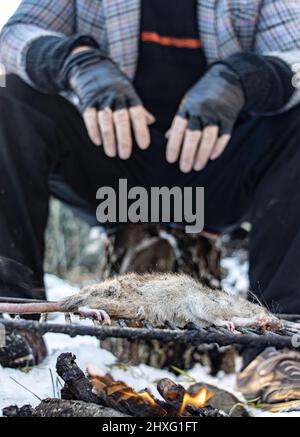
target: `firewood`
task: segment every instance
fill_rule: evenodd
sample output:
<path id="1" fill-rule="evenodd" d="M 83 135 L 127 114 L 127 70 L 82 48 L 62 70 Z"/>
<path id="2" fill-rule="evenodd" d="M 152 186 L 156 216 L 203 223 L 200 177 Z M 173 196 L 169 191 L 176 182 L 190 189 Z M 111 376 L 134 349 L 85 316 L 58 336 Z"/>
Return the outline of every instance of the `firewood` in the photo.
<path id="1" fill-rule="evenodd" d="M 93 385 L 76 363 L 76 357 L 72 354 L 66 353 L 59 356 L 57 362 L 57 373 L 63 380 L 66 383 L 61 392 L 63 400 L 77 400 L 109 407 L 130 415 L 146 417 L 159 417 L 167 415 L 160 405 L 155 403 L 152 405 L 146 400 L 138 396 L 132 389 L 121 382 L 113 382 L 106 387 L 103 383 L 96 388 L 96 395 L 93 391 Z"/>
<path id="2" fill-rule="evenodd" d="M 169 403 L 174 406 L 177 411 L 180 412 L 185 396 L 187 392 L 184 387 L 174 382 L 167 378 L 160 380 L 157 386 L 159 392 L 163 398 Z M 188 405 L 182 415 L 191 415 L 201 417 L 201 413 L 200 409 Z"/>
<path id="3" fill-rule="evenodd" d="M 112 379 L 110 375 L 100 376 L 95 375 L 91 375 L 93 383 L 97 393 L 102 399 L 106 399 L 107 404 L 114 408 L 121 409 L 126 408 L 132 415 L 146 417 L 178 417 L 183 403 L 184 398 L 188 393 L 184 388 L 168 379 L 161 380 L 158 384 L 158 390 L 166 401 L 161 401 L 155 398 L 147 389 L 141 392 L 137 393 L 131 388 L 122 382 L 116 381 L 111 383 Z M 198 408 L 188 404 L 182 415 L 184 417 L 223 417 L 226 416 L 210 406 L 201 408 Z M 105 381 L 109 381 L 110 385 L 106 386 Z M 145 399 L 150 399 L 150 403 Z"/>
<path id="4" fill-rule="evenodd" d="M 55 399 L 45 399 L 35 410 L 33 416 L 36 417 L 128 417 L 117 410 L 97 405 L 92 403 L 88 403 L 79 401 L 70 401 Z"/>
<path id="5" fill-rule="evenodd" d="M 30 405 L 24 405 L 23 407 L 19 408 L 18 406 L 14 405 L 7 407 L 2 410 L 3 417 L 13 418 L 16 417 L 32 417 L 34 410 Z"/>
<path id="6" fill-rule="evenodd" d="M 69 401 L 57 399 L 45 399 L 34 409 L 29 405 L 19 408 L 15 406 L 8 407 L 3 410 L 3 416 L 8 417 L 78 417 L 128 417 L 116 410 L 108 408 L 91 403 L 87 403 L 80 401 Z"/>
<path id="7" fill-rule="evenodd" d="M 106 375 L 104 377 L 95 375 L 91 375 L 91 378 L 94 389 L 98 396 L 104 401 L 106 405 L 124 412 L 129 412 L 131 415 L 139 417 L 163 417 L 168 415 L 168 411 L 163 403 L 159 403 L 149 392 L 145 391 L 142 393 L 137 393 L 129 386 L 122 382 L 113 380 Z M 109 381 L 108 386 L 104 383 Z"/>
<path id="8" fill-rule="evenodd" d="M 157 387 L 159 392 L 164 399 L 168 402 L 174 403 L 178 403 L 179 402 L 181 404 L 186 393 L 186 391 L 184 387 L 180 385 L 175 383 L 166 377 L 165 379 L 160 380 Z"/>
<path id="9" fill-rule="evenodd" d="M 66 400 L 76 400 L 93 403 L 100 404 L 100 399 L 92 392 L 92 385 L 81 369 L 77 365 L 75 361 L 76 360 L 76 356 L 70 353 L 62 354 L 58 357 L 56 367 L 58 375 L 62 378 L 65 384 L 61 392 L 62 398 Z"/>
<path id="10" fill-rule="evenodd" d="M 201 383 L 197 383 L 189 387 L 189 393 L 194 394 L 198 393 L 200 389 L 204 387 L 215 394 L 209 401 L 209 405 L 218 410 L 221 409 L 227 414 L 231 417 L 248 417 L 250 416 L 249 412 L 244 404 L 233 394 L 227 391 L 215 386 L 203 382 Z"/>
<path id="11" fill-rule="evenodd" d="M 157 387 L 162 397 L 169 403 L 179 410 L 180 412 L 185 396 L 191 395 L 184 387 L 178 384 L 167 378 L 160 380 Z M 182 415 L 185 416 L 187 415 L 195 417 L 224 417 L 227 415 L 222 413 L 218 410 L 209 405 L 207 406 L 199 407 L 192 405 L 188 404 L 185 408 L 185 410 Z"/>
<path id="12" fill-rule="evenodd" d="M 139 417 L 174 417 L 178 416 L 197 417 L 224 417 L 224 415 L 211 407 L 198 408 L 191 405 L 187 400 L 186 396 L 191 396 L 183 387 L 167 379 L 160 381 L 157 388 L 166 401 L 157 400 L 147 389 L 138 393 L 126 384 L 120 381 L 115 381 L 111 375 L 100 375 L 98 371 L 90 368 L 90 380 L 76 364 L 76 356 L 70 353 L 64 353 L 57 358 L 57 374 L 66 382 L 61 392 L 63 400 L 53 399 L 45 399 L 34 411 L 29 405 L 20 409 L 14 405 L 3 410 L 3 414 L 8 417 L 78 417 L 120 417 L 119 412 L 127 415 Z M 203 402 L 205 406 L 206 395 Z"/>

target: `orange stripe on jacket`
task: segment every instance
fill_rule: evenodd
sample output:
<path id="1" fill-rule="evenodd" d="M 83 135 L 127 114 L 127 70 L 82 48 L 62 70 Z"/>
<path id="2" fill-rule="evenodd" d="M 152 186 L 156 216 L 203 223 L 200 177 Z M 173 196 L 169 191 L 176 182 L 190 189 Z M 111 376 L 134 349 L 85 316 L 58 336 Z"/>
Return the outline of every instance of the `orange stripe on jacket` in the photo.
<path id="1" fill-rule="evenodd" d="M 199 39 L 187 38 L 178 38 L 158 35 L 160 34 L 153 32 L 142 32 L 141 37 L 142 41 L 156 43 L 165 46 L 171 46 L 179 48 L 181 48 L 198 49 L 202 47 L 202 43 Z"/>

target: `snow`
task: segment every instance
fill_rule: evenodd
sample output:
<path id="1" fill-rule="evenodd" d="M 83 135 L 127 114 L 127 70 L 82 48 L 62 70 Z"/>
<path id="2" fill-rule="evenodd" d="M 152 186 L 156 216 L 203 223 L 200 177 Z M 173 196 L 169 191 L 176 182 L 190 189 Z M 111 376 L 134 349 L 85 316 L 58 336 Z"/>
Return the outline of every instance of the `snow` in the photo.
<path id="1" fill-rule="evenodd" d="M 5 0 L 1 0 L 0 5 L 0 30 L 2 27 L 20 4 L 20 0 L 8 0 L 10 1 Z"/>
<path id="2" fill-rule="evenodd" d="M 61 334 L 47 334 L 45 337 L 49 352 L 47 359 L 39 366 L 27 371 L 0 368 L 0 415 L 3 407 L 14 404 L 21 406 L 27 404 L 38 405 L 41 399 L 58 396 L 60 385 L 59 379 L 56 375 L 55 367 L 57 358 L 62 352 L 71 352 L 76 355 L 78 364 L 82 369 L 86 369 L 88 365 L 92 364 L 103 371 L 111 373 L 116 380 L 121 380 L 138 390 L 149 388 L 155 396 L 160 397 L 155 386 L 158 380 L 167 376 L 185 386 L 190 385 L 187 377 L 183 375 L 177 377 L 165 370 L 160 370 L 144 365 L 133 367 L 127 367 L 113 366 L 116 360 L 112 354 L 100 348 L 98 340 L 88 337 L 78 337 L 73 339 Z M 224 389 L 234 394 L 242 401 L 241 395 L 235 391 L 235 375 L 225 375 L 222 371 L 215 377 L 210 376 L 208 368 L 197 364 L 188 374 L 194 380 L 211 384 Z M 236 258 L 223 260 L 223 267 L 230 270 L 224 283 L 224 287 L 232 292 L 237 290 L 242 291 L 247 289 L 247 262 L 241 264 Z M 56 300 L 72 294 L 78 289 L 51 275 L 46 275 L 46 283 L 49 300 Z M 278 414 L 266 413 L 256 409 L 253 413 L 256 417 L 277 416 L 300 417 L 300 413 Z M 62 316 L 58 315 L 51 320 L 62 321 Z"/>
<path id="3" fill-rule="evenodd" d="M 248 271 L 248 262 L 244 262 L 240 261 L 239 257 L 229 257 L 222 260 L 222 268 L 229 272 L 228 273 L 223 281 L 222 285 L 224 289 L 228 292 L 233 293 L 237 293 L 246 294 L 249 288 Z"/>

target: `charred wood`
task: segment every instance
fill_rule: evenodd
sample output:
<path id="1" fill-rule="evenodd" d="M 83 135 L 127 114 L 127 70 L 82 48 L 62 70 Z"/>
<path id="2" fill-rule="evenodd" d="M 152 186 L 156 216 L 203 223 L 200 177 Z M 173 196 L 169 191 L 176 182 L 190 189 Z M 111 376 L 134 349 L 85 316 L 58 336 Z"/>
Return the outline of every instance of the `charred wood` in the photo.
<path id="1" fill-rule="evenodd" d="M 243 330 L 243 335 L 237 335 L 218 329 L 182 330 L 158 329 L 150 330 L 143 328 L 102 327 L 98 328 L 90 326 L 78 325 L 69 325 L 49 323 L 41 323 L 30 321 L 18 320 L 20 321 L 1 319 L 1 324 L 8 328 L 16 329 L 20 329 L 24 331 L 36 332 L 42 335 L 49 333 L 60 333 L 70 335 L 71 337 L 80 336 L 93 336 L 101 340 L 108 338 L 118 338 L 129 339 L 133 341 L 140 340 L 147 340 L 145 341 L 157 340 L 165 343 L 176 342 L 195 345 L 208 344 L 218 344 L 221 346 L 225 346 L 238 344 L 257 347 L 258 346 L 272 346 L 293 349 L 291 339 L 294 334 L 291 330 L 287 329 L 279 334 L 270 332 L 262 332 L 258 331 L 255 333 L 248 330 Z"/>
<path id="2" fill-rule="evenodd" d="M 87 403 L 80 401 L 53 399 L 45 399 L 36 408 L 32 408 L 30 405 L 19 408 L 15 406 L 8 407 L 3 410 L 3 416 L 12 418 L 17 417 L 107 417 L 111 418 L 116 417 L 128 417 L 123 414 L 113 409 L 108 408 L 91 403 Z"/>

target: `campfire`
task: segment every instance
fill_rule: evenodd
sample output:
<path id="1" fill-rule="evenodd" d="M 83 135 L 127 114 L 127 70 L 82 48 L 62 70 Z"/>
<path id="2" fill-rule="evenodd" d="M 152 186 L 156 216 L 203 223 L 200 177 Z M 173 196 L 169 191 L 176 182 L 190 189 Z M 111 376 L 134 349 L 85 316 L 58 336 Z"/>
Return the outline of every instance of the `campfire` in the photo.
<path id="1" fill-rule="evenodd" d="M 209 392 L 206 388 L 201 388 L 199 392 L 195 395 L 190 394 L 182 386 L 175 383 L 169 379 L 163 379 L 159 381 L 157 388 L 164 401 L 157 400 L 148 390 L 137 393 L 130 387 L 124 383 L 119 381 L 115 381 L 110 375 L 105 375 L 93 366 L 89 366 L 88 371 L 94 392 L 103 399 L 105 399 L 107 404 L 123 411 L 127 409 L 135 414 L 148 415 L 152 415 L 156 417 L 174 417 L 201 416 L 203 413 L 203 409 L 210 410 L 207 407 L 208 401 L 213 397 L 213 393 Z"/>
<path id="2" fill-rule="evenodd" d="M 226 417 L 225 413 L 209 405 L 209 401 L 213 398 L 214 394 L 205 388 L 199 388 L 196 394 L 187 390 L 182 386 L 169 379 L 163 379 L 158 382 L 157 388 L 162 400 L 156 398 L 148 389 L 138 392 L 123 382 L 114 380 L 110 374 L 104 374 L 93 366 L 89 366 L 87 376 L 77 365 L 75 356 L 69 352 L 59 356 L 57 362 L 57 373 L 65 383 L 61 391 L 61 399 L 46 399 L 35 409 L 27 405 L 21 408 L 14 406 L 9 407 L 3 410 L 3 415 L 11 417 L 25 416 L 44 417 L 76 417 L 80 416 L 109 417 L 131 416 L 140 417 Z"/>

